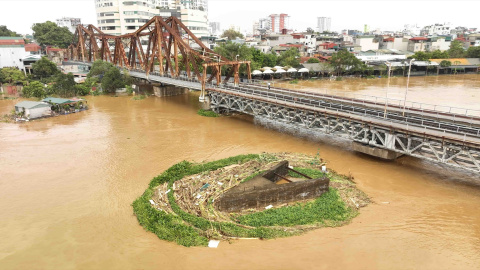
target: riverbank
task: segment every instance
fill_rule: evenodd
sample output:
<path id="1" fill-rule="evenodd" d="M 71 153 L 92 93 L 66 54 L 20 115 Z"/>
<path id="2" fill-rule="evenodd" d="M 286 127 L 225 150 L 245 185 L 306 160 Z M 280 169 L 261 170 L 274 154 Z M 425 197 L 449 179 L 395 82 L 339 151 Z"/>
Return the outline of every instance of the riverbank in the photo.
<path id="1" fill-rule="evenodd" d="M 185 246 L 206 246 L 210 239 L 227 240 L 239 238 L 248 238 L 269 239 L 297 235 L 316 228 L 325 227 L 338 227 L 349 223 L 359 212 L 359 208 L 366 206 L 369 202 L 368 196 L 356 188 L 351 177 L 343 176 L 331 171 L 327 173 L 320 171 L 322 165 L 319 157 L 312 157 L 304 155 L 283 153 L 281 154 L 242 155 L 207 163 L 197 164 L 186 162 L 176 164 L 152 180 L 144 194 L 133 203 L 134 212 L 140 224 L 147 230 L 154 233 L 161 239 L 175 242 Z M 249 180 L 282 160 L 288 160 L 293 167 L 302 172 L 310 174 L 314 178 L 322 176 L 329 178 L 332 184 L 329 191 L 314 199 L 281 204 L 275 206 L 271 205 L 265 209 L 247 209 L 239 213 L 230 213 L 217 210 L 214 201 L 225 192 Z"/>

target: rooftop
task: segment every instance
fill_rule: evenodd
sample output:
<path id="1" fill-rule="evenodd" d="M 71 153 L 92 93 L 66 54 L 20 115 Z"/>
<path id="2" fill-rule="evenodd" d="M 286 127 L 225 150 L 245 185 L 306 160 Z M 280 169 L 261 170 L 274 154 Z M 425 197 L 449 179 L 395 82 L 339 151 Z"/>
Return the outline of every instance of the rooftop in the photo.
<path id="1" fill-rule="evenodd" d="M 50 105 L 46 103 L 42 102 L 27 101 L 23 101 L 15 105 L 15 107 L 23 108 L 28 109 L 40 108 L 45 107 L 50 107 Z"/>

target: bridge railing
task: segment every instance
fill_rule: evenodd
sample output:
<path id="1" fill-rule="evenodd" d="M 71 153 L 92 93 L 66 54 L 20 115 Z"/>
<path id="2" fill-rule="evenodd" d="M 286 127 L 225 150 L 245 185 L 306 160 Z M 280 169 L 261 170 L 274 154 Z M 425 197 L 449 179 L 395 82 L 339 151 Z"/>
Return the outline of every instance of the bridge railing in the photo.
<path id="1" fill-rule="evenodd" d="M 420 110 L 426 112 L 435 112 L 442 115 L 444 113 L 460 115 L 467 117 L 471 117 L 475 118 L 480 117 L 480 110 L 462 108 L 449 106 L 439 105 L 417 102 L 374 96 L 351 93 L 352 92 L 340 92 L 327 89 L 315 89 L 308 87 L 292 84 L 258 80 L 251 80 L 251 83 L 265 88 L 269 82 L 272 88 L 298 91 L 322 94 L 328 96 L 335 96 L 347 99 L 354 99 L 368 101 L 378 106 L 384 105 L 405 108 L 405 110 L 411 109 L 411 111 L 416 111 Z"/>
<path id="2" fill-rule="evenodd" d="M 385 115 L 383 111 L 379 110 L 370 109 L 366 107 L 357 109 L 356 112 L 352 104 L 337 104 L 334 108 L 330 102 L 330 106 L 321 105 L 313 94 L 305 93 L 304 97 L 310 96 L 312 99 L 298 98 L 294 98 L 290 96 L 291 92 L 282 90 L 275 89 L 275 91 L 270 91 L 262 89 L 246 88 L 241 86 L 227 85 L 218 86 L 214 85 L 208 86 L 212 89 L 225 90 L 229 90 L 254 96 L 264 97 L 270 99 L 301 105 L 305 105 L 316 108 L 327 109 L 334 112 L 351 113 L 368 118 L 376 118 L 380 120 L 403 125 L 408 129 L 410 127 L 419 127 L 425 130 L 434 130 L 441 132 L 445 135 L 450 134 L 455 134 L 463 136 L 469 136 L 480 137 L 480 128 L 435 121 L 427 118 L 407 116 L 400 116 L 395 119 L 390 118 L 386 119 L 384 117 Z M 346 110 L 347 106 L 350 110 Z"/>

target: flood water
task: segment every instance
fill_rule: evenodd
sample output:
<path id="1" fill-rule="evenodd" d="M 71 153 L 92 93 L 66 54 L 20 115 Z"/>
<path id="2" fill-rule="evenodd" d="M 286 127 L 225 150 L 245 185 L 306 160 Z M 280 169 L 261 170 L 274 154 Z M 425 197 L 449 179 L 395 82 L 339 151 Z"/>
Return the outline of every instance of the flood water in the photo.
<path id="1" fill-rule="evenodd" d="M 254 125 L 250 117 L 205 118 L 195 114 L 199 107 L 197 92 L 182 96 L 163 98 L 150 97 L 136 102 L 129 97 L 87 97 L 91 110 L 76 114 L 18 124 L 0 123 L 0 269 L 476 269 L 480 268 L 480 175 L 403 156 L 395 162 L 386 162 L 350 151 L 348 142 L 331 139 L 314 142 Z M 295 237 L 272 240 L 245 240 L 221 243 L 217 249 L 199 247 L 187 248 L 161 240 L 141 227 L 133 214 L 131 203 L 143 193 L 151 179 L 172 165 L 183 160 L 195 161 L 214 160 L 240 154 L 264 152 L 299 152 L 313 155 L 319 152 L 331 168 L 343 174 L 352 174 L 359 187 L 372 198 L 373 203 L 360 211 L 360 215 L 345 227 L 320 229 Z M 479 75 L 412 78 L 410 97 L 448 105 L 480 107 Z M 351 90 L 364 94 L 385 94 L 379 92 L 384 80 L 348 81 L 318 83 L 315 87 L 343 91 Z M 0 114 L 8 113 L 19 100 L 0 101 Z M 391 89 L 403 87 L 398 78 L 398 87 L 392 82 Z"/>

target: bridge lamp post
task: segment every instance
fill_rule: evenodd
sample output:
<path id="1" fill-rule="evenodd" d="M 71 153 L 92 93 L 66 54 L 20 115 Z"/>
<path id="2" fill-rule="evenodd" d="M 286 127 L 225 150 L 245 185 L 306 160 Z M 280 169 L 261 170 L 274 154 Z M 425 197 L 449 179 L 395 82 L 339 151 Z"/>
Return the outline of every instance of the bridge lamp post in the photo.
<path id="1" fill-rule="evenodd" d="M 391 66 L 391 62 L 387 61 L 386 62 L 387 66 L 388 64 L 388 77 L 386 93 L 385 103 L 384 116 L 385 120 L 387 117 L 388 100 L 388 93 L 390 82 Z"/>
<path id="2" fill-rule="evenodd" d="M 409 82 L 411 70 L 411 66 L 412 64 L 415 60 L 416 59 L 411 59 L 409 63 L 409 67 L 407 81 L 406 91 L 405 92 L 404 103 L 402 116 L 404 116 L 405 115 L 406 101 L 409 85 Z"/>

